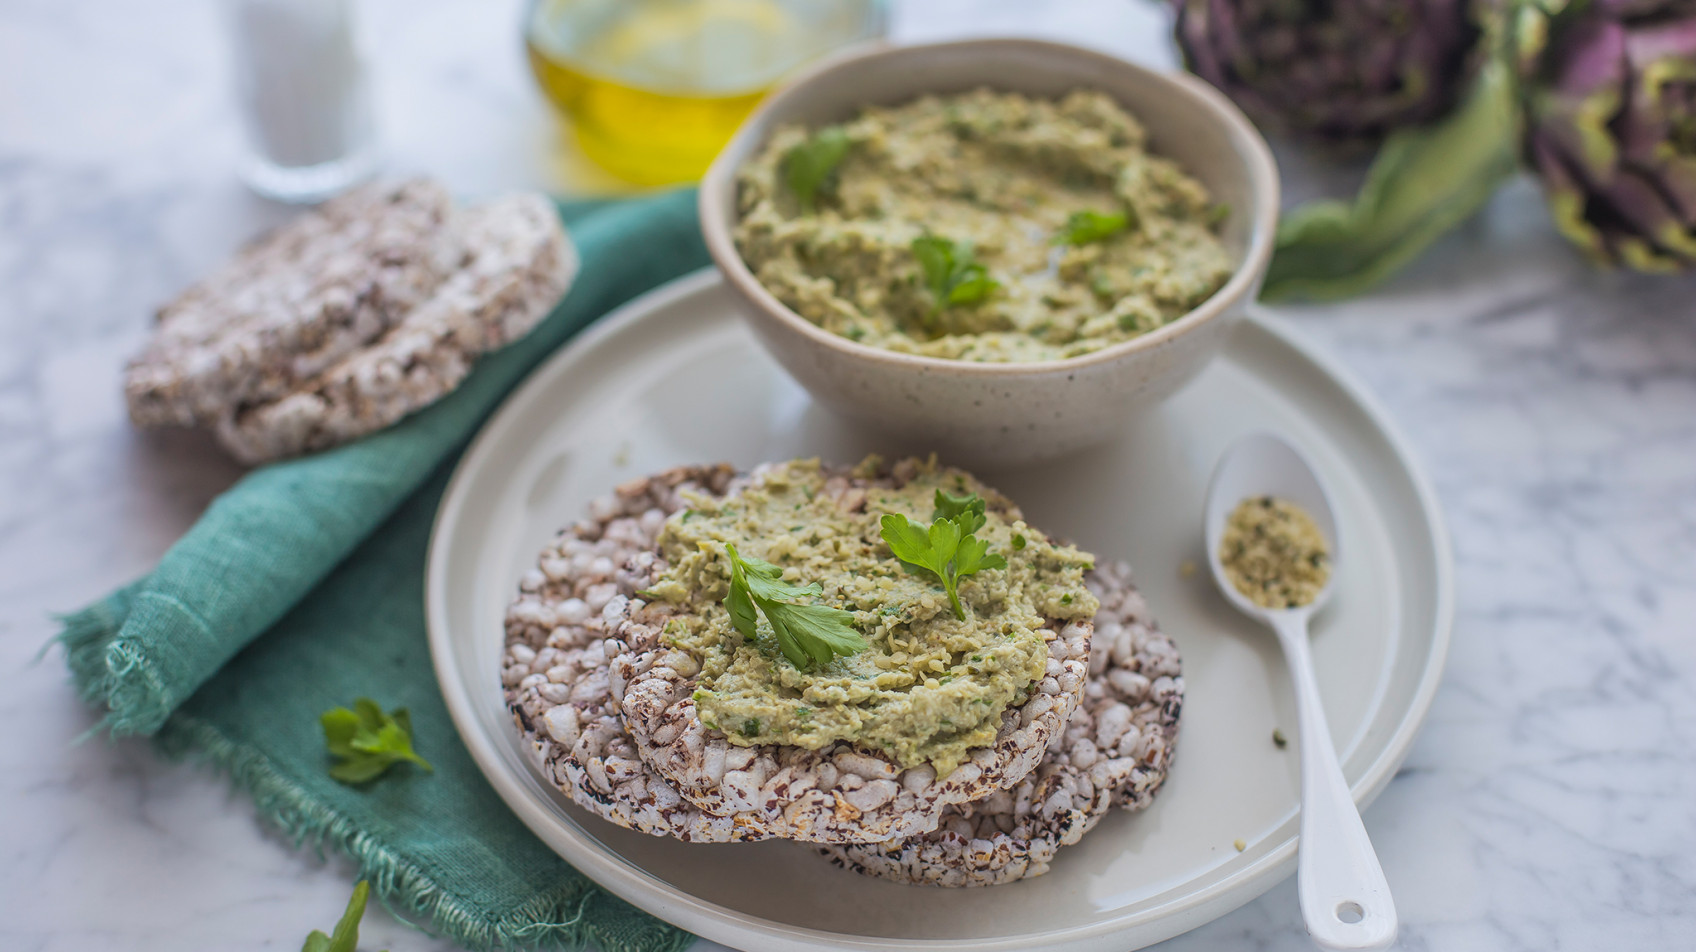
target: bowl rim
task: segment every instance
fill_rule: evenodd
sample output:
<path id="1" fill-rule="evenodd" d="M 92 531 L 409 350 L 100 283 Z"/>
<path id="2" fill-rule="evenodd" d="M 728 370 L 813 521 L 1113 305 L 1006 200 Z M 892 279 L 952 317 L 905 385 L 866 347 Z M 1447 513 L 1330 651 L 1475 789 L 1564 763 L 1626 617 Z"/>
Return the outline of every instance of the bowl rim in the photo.
<path id="1" fill-rule="evenodd" d="M 1152 351 L 1228 312 L 1257 292 L 1272 255 L 1280 206 L 1280 184 L 1275 161 L 1265 139 L 1240 110 L 1218 90 L 1187 73 L 1158 71 L 1100 51 L 1063 42 L 1025 38 L 981 38 L 917 44 L 862 43 L 829 57 L 791 78 L 752 112 L 713 161 L 701 180 L 697 200 L 701 230 L 710 255 L 732 288 L 789 329 L 848 357 L 906 366 L 921 372 L 978 377 L 1031 375 L 1095 367 L 1144 351 Z M 749 270 L 724 222 L 733 216 L 737 173 L 743 156 L 756 146 L 773 111 L 807 96 L 844 67 L 876 59 L 911 56 L 958 49 L 975 49 L 990 53 L 1011 50 L 1031 50 L 1051 57 L 1086 58 L 1189 100 L 1223 128 L 1245 161 L 1253 214 L 1249 239 L 1242 258 L 1225 284 L 1195 308 L 1155 330 L 1086 354 L 1049 361 L 982 362 L 904 353 L 859 343 L 821 328 L 779 301 Z M 911 90 L 915 97 L 927 91 L 921 86 Z"/>

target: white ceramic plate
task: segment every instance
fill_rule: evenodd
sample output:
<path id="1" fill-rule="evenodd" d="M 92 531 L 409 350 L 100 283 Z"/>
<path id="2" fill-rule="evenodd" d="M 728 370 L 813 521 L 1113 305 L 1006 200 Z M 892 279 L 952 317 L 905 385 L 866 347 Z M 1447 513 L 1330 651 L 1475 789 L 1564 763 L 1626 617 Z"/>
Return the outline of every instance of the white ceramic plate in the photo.
<path id="1" fill-rule="evenodd" d="M 1141 814 L 1111 814 L 1080 844 L 1062 851 L 1048 875 L 1007 886 L 959 890 L 898 885 L 836 869 L 801 843 L 691 845 L 619 829 L 576 808 L 529 767 L 503 705 L 498 673 L 504 607 L 545 541 L 616 483 L 675 464 L 727 460 L 740 466 L 812 454 L 843 462 L 920 448 L 887 445 L 818 409 L 761 349 L 736 317 L 715 273 L 687 277 L 634 301 L 557 354 L 512 395 L 465 455 L 438 512 L 427 569 L 427 613 L 433 658 L 446 701 L 464 741 L 495 789 L 533 831 L 572 864 L 630 902 L 702 936 L 744 949 L 1131 949 L 1186 931 L 1255 898 L 1294 870 L 1299 792 L 1297 757 L 1270 740 L 1274 727 L 1295 738 L 1295 712 L 1274 638 L 1231 609 L 1210 586 L 1201 549 L 1201 505 L 1209 473 L 1224 446 L 1247 431 L 1270 429 L 1297 443 L 1320 470 L 1334 496 L 1341 525 L 1337 594 L 1312 632 L 1318 676 L 1346 775 L 1363 805 L 1384 787 L 1403 758 L 1437 688 L 1453 613 L 1451 558 L 1434 499 L 1383 416 L 1353 383 L 1270 319 L 1249 319 L 1204 374 L 1152 415 L 1128 423 L 1116 442 L 1052 465 L 979 474 L 1018 501 L 1032 522 L 1106 557 L 1130 560 L 1158 618 L 1182 650 L 1187 693 L 1174 769 L 1152 808 Z"/>

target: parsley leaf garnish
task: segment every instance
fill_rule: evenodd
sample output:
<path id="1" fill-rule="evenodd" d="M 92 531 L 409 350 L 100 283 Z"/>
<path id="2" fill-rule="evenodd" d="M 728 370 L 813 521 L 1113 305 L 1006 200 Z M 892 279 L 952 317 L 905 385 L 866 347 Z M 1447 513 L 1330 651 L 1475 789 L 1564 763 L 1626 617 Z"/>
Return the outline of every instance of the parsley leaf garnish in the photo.
<path id="1" fill-rule="evenodd" d="M 979 303 L 1001 285 L 989 277 L 985 266 L 973 260 L 973 248 L 970 242 L 955 242 L 935 235 L 922 235 L 912 242 L 911 249 L 920 266 L 925 282 L 933 297 L 932 317 L 944 308 L 956 305 Z"/>
<path id="2" fill-rule="evenodd" d="M 325 935 L 322 931 L 314 930 L 308 935 L 301 952 L 355 952 L 358 940 L 358 928 L 366 906 L 369 893 L 369 883 L 362 879 L 356 885 L 343 915 L 330 935 Z"/>
<path id="3" fill-rule="evenodd" d="M 350 784 L 364 783 L 376 778 L 398 762 L 410 761 L 429 771 L 433 767 L 413 750 L 411 742 L 411 725 L 408 711 L 403 707 L 385 715 L 375 701 L 362 697 L 354 701 L 354 708 L 337 707 L 324 712 L 320 717 L 328 750 L 339 761 L 328 771 L 335 780 Z"/>
<path id="4" fill-rule="evenodd" d="M 1125 230 L 1129 225 L 1129 217 L 1125 212 L 1105 213 L 1086 210 L 1073 213 L 1052 239 L 1051 243 L 1077 246 L 1104 240 Z"/>
<path id="5" fill-rule="evenodd" d="M 846 156 L 852 144 L 845 131 L 838 127 L 827 127 L 817 132 L 807 140 L 791 149 L 785 156 L 783 172 L 786 185 L 795 196 L 803 214 L 813 214 L 816 208 L 817 195 Z"/>
<path id="6" fill-rule="evenodd" d="M 935 495 L 936 512 L 929 527 L 915 523 L 903 514 L 884 514 L 880 520 L 881 535 L 895 556 L 910 567 L 931 572 L 942 582 L 957 620 L 964 621 L 966 616 L 958 595 L 958 579 L 988 569 L 1004 569 L 1008 565 L 1001 555 L 988 553 L 988 542 L 973 535 L 986 521 L 984 500 L 975 493 L 964 497 L 956 497 L 938 489 Z"/>
<path id="7" fill-rule="evenodd" d="M 750 640 L 755 636 L 757 621 L 756 608 L 765 615 L 775 634 L 782 653 L 796 667 L 803 670 L 830 662 L 836 656 L 848 656 L 865 649 L 867 644 L 853 626 L 854 613 L 818 604 L 791 604 L 792 599 L 821 596 L 820 583 L 798 586 L 782 581 L 782 568 L 757 558 L 740 556 L 733 545 L 726 545 L 731 563 L 731 587 L 723 602 L 737 631 Z"/>
<path id="8" fill-rule="evenodd" d="M 939 519 L 960 521 L 963 532 L 968 533 L 974 532 L 986 523 L 986 504 L 982 497 L 974 493 L 969 493 L 963 496 L 954 496 L 939 488 L 935 494 L 935 508 L 933 514 L 933 521 Z"/>

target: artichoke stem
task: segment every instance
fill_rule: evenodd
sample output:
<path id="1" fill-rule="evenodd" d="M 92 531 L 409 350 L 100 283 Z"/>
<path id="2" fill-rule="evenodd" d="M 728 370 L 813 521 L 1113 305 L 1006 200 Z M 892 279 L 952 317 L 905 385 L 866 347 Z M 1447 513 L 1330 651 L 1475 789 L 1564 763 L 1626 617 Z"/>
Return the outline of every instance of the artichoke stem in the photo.
<path id="1" fill-rule="evenodd" d="M 1491 61 L 1480 70 L 1472 91 L 1456 110 L 1435 123 L 1394 133 L 1379 149 L 1357 196 L 1352 201 L 1326 200 L 1305 204 L 1286 213 L 1280 225 L 1275 253 L 1262 291 L 1262 299 L 1333 299 L 1357 294 L 1385 279 L 1422 253 L 1429 245 L 1480 208 L 1500 184 L 1516 172 L 1518 164 L 1512 82 L 1503 63 Z"/>

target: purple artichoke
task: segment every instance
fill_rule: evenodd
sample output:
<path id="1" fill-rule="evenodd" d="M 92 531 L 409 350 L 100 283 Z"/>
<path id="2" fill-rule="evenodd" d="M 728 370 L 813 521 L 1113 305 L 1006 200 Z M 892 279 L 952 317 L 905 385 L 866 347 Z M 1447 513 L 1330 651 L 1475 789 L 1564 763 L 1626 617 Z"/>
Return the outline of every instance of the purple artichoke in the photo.
<path id="1" fill-rule="evenodd" d="M 1511 20 L 1510 43 L 1519 82 L 1523 160 L 1540 177 L 1554 221 L 1565 235 L 1599 260 L 1643 271 L 1673 271 L 1696 267 L 1696 3 L 1691 0 L 1541 0 L 1523 5 Z"/>
<path id="2" fill-rule="evenodd" d="M 1372 142 L 1397 129 L 1436 120 L 1448 113 L 1465 90 L 1478 59 L 1474 54 L 1480 34 L 1469 0 L 1174 0 L 1177 7 L 1176 37 L 1189 69 L 1227 94 L 1262 127 L 1341 144 Z"/>

